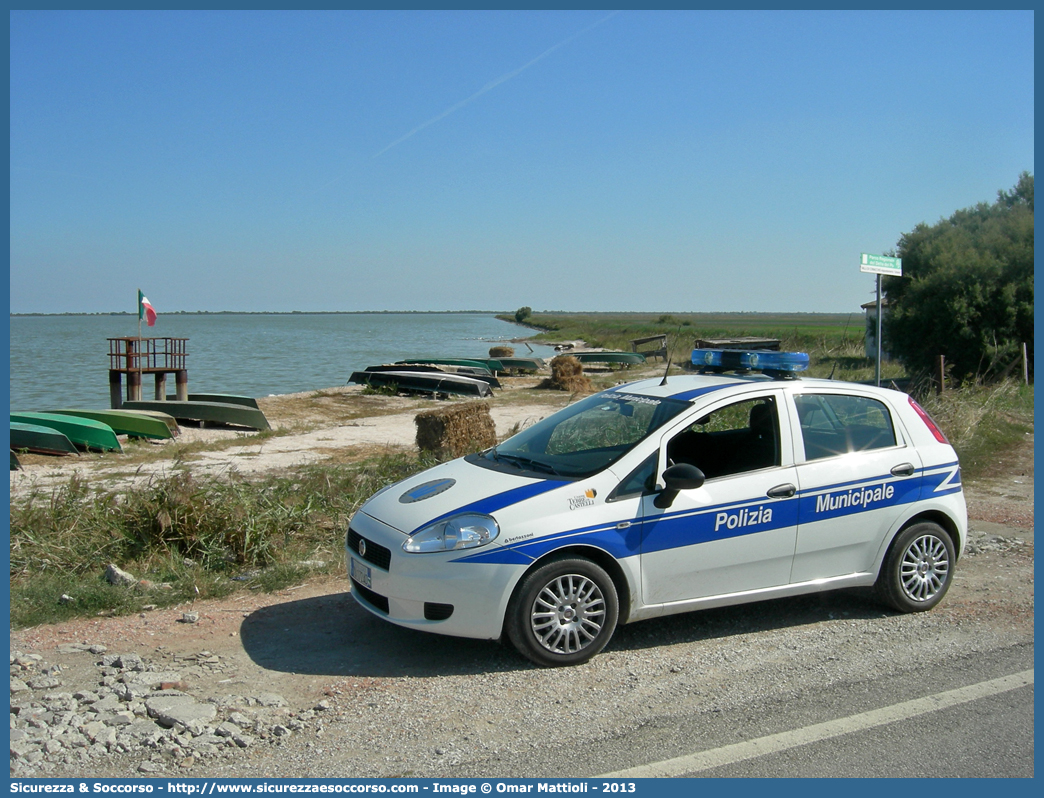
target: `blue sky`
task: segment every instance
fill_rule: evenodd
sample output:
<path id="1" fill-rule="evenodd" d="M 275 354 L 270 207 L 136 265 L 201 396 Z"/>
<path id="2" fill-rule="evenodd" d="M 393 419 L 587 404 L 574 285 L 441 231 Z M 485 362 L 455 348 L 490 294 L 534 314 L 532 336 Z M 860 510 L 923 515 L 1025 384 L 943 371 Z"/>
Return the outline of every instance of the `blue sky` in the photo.
<path id="1" fill-rule="evenodd" d="M 11 14 L 11 312 L 132 312 L 139 285 L 161 314 L 177 310 L 312 311 L 497 309 L 851 312 L 872 298 L 874 278 L 858 271 L 860 252 L 884 253 L 919 222 L 931 223 L 1012 187 L 1023 170 L 1033 172 L 1033 12 L 541 11 L 499 12 L 58 12 Z"/>

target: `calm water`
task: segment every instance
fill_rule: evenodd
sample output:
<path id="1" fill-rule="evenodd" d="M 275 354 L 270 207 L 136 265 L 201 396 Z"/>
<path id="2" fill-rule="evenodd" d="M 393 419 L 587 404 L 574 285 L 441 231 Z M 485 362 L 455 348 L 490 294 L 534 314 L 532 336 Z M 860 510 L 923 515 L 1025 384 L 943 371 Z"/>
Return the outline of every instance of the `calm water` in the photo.
<path id="1" fill-rule="evenodd" d="M 485 314 L 458 313 L 450 314 L 347 314 L 237 315 L 161 314 L 154 328 L 142 327 L 142 336 L 187 338 L 189 392 L 237 393 L 257 397 L 318 389 L 345 384 L 352 371 L 371 365 L 415 357 L 487 356 L 490 346 L 526 334 L 525 329 Z M 137 319 L 133 316 L 12 316 L 10 320 L 10 402 L 12 410 L 40 410 L 65 406 L 109 408 L 107 338 L 137 335 Z M 153 377 L 143 376 L 143 398 L 153 398 Z M 555 353 L 548 347 L 533 345 L 535 356 L 550 357 Z M 512 344 L 517 356 L 528 356 L 531 350 L 524 344 Z M 174 393 L 174 375 L 167 376 L 168 393 Z"/>

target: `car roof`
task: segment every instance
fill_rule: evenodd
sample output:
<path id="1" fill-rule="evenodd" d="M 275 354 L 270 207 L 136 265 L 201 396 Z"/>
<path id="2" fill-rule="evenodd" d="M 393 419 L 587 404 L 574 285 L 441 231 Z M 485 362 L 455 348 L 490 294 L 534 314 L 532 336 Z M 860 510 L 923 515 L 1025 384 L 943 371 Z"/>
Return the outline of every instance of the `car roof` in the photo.
<path id="1" fill-rule="evenodd" d="M 859 392 L 896 394 L 894 391 L 865 384 L 818 378 L 777 379 L 758 373 L 744 374 L 689 374 L 668 376 L 665 385 L 662 378 L 647 379 L 621 385 L 609 390 L 621 393 L 631 393 L 649 397 L 666 398 L 692 402 L 705 395 L 729 389 L 760 388 L 771 386 L 800 390 L 805 387 L 824 388 L 842 388 Z"/>

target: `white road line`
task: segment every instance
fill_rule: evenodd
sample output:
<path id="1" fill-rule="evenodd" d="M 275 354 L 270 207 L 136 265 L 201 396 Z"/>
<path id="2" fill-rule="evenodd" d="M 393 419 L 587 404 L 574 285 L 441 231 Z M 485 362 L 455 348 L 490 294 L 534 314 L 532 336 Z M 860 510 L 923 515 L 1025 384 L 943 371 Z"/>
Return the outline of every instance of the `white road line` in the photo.
<path id="1" fill-rule="evenodd" d="M 827 739 L 904 720 L 1024 687 L 1034 683 L 1033 669 L 1019 673 L 854 715 L 793 730 L 602 775 L 596 778 L 637 778 L 674 777 L 727 765 Z"/>

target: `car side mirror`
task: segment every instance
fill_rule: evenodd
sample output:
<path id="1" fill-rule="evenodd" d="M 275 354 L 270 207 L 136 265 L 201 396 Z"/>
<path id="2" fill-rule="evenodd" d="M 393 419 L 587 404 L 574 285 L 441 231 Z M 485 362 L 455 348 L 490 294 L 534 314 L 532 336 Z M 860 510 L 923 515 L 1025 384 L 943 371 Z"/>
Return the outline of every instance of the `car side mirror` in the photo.
<path id="1" fill-rule="evenodd" d="M 667 509 L 672 505 L 680 491 L 697 489 L 703 485 L 705 480 L 705 474 L 698 468 L 686 462 L 669 466 L 662 475 L 666 488 L 654 499 L 654 506 L 660 509 Z"/>

